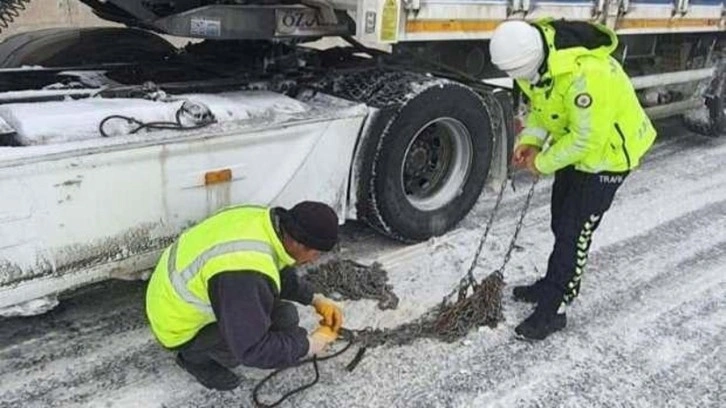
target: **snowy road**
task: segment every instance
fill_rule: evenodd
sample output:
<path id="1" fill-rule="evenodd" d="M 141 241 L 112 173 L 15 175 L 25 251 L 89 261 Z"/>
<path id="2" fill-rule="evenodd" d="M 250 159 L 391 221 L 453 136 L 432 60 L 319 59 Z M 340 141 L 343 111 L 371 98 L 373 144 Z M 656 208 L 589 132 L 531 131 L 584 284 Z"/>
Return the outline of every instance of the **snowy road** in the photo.
<path id="1" fill-rule="evenodd" d="M 713 140 L 683 134 L 683 130 L 671 122 L 660 124 L 660 139 L 642 166 L 626 182 L 596 234 L 580 297 L 568 312 L 568 328 L 539 343 L 515 341 L 512 328 L 530 312 L 530 306 L 512 302 L 509 296 L 511 286 L 536 278 L 535 268 L 543 272 L 552 241 L 549 229 L 549 181 L 540 182 L 520 238 L 521 251 L 515 252 L 506 275 L 505 320 L 497 329 L 483 329 L 452 345 L 422 340 L 409 347 L 372 349 L 353 373 L 342 370 L 353 354 L 322 364 L 321 384 L 282 405 L 288 407 L 632 407 L 726 407 L 726 266 L 726 138 Z M 0 407 L 178 407 L 251 406 L 250 388 L 267 373 L 261 370 L 238 369 L 245 382 L 232 394 L 207 391 L 173 363 L 172 356 L 156 346 L 143 320 L 143 282 L 111 282 L 83 291 L 44 316 L 0 320 Z M 490 192 L 458 229 L 445 237 L 409 248 L 394 244 L 355 226 L 347 228 L 342 256 L 383 262 L 401 302 L 397 311 L 379 312 L 372 301 L 345 302 L 348 327 L 392 326 L 414 318 L 434 304 L 455 285 L 473 255 L 481 225 L 493 203 Z M 526 192 L 526 180 L 522 180 L 516 193 L 508 191 L 480 265 L 479 277 L 498 267 Z M 287 386 L 309 379 L 310 371 L 285 376 Z M 314 322 L 310 309 L 301 309 L 308 327 Z"/>

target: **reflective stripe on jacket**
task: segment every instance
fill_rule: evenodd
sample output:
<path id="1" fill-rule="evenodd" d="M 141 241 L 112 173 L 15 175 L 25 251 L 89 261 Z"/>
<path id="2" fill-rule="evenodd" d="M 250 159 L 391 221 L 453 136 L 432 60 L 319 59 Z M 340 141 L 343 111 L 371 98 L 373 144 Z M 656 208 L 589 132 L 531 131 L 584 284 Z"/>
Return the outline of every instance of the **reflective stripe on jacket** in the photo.
<path id="1" fill-rule="evenodd" d="M 280 269 L 293 264 L 294 260 L 286 252 L 275 230 L 269 208 L 241 206 L 223 210 L 182 233 L 175 243 L 164 251 L 149 281 L 146 296 L 146 314 L 153 332 L 161 344 L 169 348 L 178 346 L 188 341 L 204 326 L 216 320 L 208 295 L 208 282 L 217 273 L 233 271 L 256 271 L 269 277 L 280 292 Z"/>

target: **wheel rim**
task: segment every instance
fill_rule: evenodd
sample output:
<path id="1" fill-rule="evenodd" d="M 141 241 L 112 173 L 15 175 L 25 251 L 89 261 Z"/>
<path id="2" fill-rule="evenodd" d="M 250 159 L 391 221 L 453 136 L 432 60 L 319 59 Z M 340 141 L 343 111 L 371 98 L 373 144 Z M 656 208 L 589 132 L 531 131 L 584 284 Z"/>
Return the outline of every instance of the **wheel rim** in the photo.
<path id="1" fill-rule="evenodd" d="M 423 211 L 435 210 L 445 206 L 461 194 L 472 166 L 473 152 L 473 147 L 470 133 L 464 124 L 455 118 L 443 117 L 434 120 L 421 127 L 409 144 L 405 152 L 401 170 L 401 185 L 408 201 L 413 207 Z"/>

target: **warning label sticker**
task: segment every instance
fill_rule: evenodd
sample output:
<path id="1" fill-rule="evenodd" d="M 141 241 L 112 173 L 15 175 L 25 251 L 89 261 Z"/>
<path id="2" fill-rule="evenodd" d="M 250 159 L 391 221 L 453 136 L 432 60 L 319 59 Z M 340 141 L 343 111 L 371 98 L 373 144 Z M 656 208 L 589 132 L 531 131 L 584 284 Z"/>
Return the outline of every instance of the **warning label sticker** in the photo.
<path id="1" fill-rule="evenodd" d="M 397 40 L 399 25 L 399 2 L 396 0 L 385 0 L 381 16 L 380 40 L 383 42 L 396 42 Z"/>

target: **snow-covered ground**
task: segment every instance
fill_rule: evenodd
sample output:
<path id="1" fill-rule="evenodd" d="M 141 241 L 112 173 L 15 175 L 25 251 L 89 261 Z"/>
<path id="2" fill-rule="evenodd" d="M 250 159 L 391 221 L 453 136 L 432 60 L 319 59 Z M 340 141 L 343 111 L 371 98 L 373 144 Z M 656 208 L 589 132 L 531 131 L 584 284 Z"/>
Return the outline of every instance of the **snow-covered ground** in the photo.
<path id="1" fill-rule="evenodd" d="M 454 345 L 421 340 L 408 347 L 370 349 L 356 370 L 350 373 L 343 366 L 354 356 L 352 351 L 337 360 L 322 363 L 320 384 L 282 404 L 287 407 L 593 407 L 726 407 L 726 256 L 726 139 L 707 139 L 687 134 L 672 122 L 660 123 L 660 139 L 641 167 L 626 182 L 596 234 L 580 297 L 568 312 L 568 328 L 539 343 L 520 342 L 513 337 L 513 327 L 530 312 L 531 307 L 511 301 L 510 286 L 533 280 L 545 267 L 552 240 L 549 230 L 549 180 L 539 183 L 516 250 L 506 272 L 505 321 L 495 329 L 480 329 Z M 144 282 L 109 282 L 80 292 L 44 316 L 0 320 L 0 407 L 185 407 L 252 406 L 250 390 L 267 371 L 239 368 L 244 384 L 234 392 L 223 393 L 206 390 L 175 365 L 171 356 L 155 344 L 143 318 Z M 364 227 L 347 225 L 340 256 L 365 261 L 380 260 L 389 271 L 391 281 L 401 300 L 398 310 L 379 312 L 374 301 L 344 302 L 348 328 L 391 327 L 419 316 L 453 287 L 468 266 L 495 196 L 489 191 L 458 230 L 427 243 L 407 247 L 382 239 Z M 527 177 L 522 175 L 517 192 L 508 191 L 477 272 L 481 278 L 499 266 L 527 190 Z M 311 371 L 302 369 L 274 383 L 281 386 L 294 386 L 310 379 Z M 300 308 L 307 327 L 316 322 L 311 309 Z"/>

